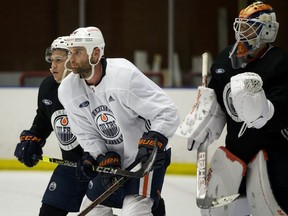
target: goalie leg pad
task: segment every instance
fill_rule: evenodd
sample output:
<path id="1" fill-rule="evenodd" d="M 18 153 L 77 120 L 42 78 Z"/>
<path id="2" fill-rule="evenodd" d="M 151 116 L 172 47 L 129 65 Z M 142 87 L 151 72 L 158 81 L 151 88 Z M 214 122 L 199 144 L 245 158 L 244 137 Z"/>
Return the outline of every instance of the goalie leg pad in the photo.
<path id="1" fill-rule="evenodd" d="M 207 178 L 208 185 L 207 186 L 207 191 L 209 196 L 215 198 L 220 198 L 226 196 L 238 194 L 238 191 L 243 177 L 246 173 L 246 164 L 241 160 L 230 152 L 225 147 L 221 146 L 215 152 L 211 160 Z"/>
<path id="2" fill-rule="evenodd" d="M 236 200 L 226 205 L 220 207 L 207 209 L 201 209 L 201 216 L 244 216 L 244 215 L 246 216 L 251 214 L 247 199 L 246 197 L 241 197 Z"/>
<path id="3" fill-rule="evenodd" d="M 283 216 L 287 215 L 280 207 L 275 199 L 270 185 L 269 180 L 267 169 L 267 162 L 266 162 L 268 158 L 265 151 L 261 150 L 257 155 L 255 159 L 251 161 L 248 165 L 246 185 L 247 189 L 247 197 L 251 211 L 252 215 L 271 216 Z"/>

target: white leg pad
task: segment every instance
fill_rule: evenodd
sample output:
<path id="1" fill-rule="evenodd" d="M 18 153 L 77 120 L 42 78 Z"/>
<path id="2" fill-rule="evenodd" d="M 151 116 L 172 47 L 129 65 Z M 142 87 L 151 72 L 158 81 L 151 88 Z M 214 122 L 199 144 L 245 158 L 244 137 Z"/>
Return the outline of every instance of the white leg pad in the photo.
<path id="1" fill-rule="evenodd" d="M 248 201 L 251 211 L 252 215 L 259 216 L 257 215 L 266 216 L 284 216 L 286 215 L 282 209 L 278 205 L 274 197 L 269 181 L 267 169 L 267 156 L 265 151 L 261 151 L 257 154 L 256 158 L 249 163 L 247 171 L 247 197 Z"/>
<path id="2" fill-rule="evenodd" d="M 221 146 L 216 150 L 210 163 L 210 168 L 208 172 L 208 186 L 207 188 L 209 197 L 218 198 L 225 196 L 237 194 L 243 177 L 246 173 L 246 164 L 241 160 L 234 155 L 224 147 Z M 241 197 L 236 200 L 226 205 L 219 207 L 208 209 L 201 209 L 201 216 L 246 216 L 250 214 L 249 206 L 246 197 Z"/>
<path id="3" fill-rule="evenodd" d="M 246 197 L 241 197 L 236 200 L 224 206 L 219 207 L 215 208 L 207 209 L 201 209 L 201 215 L 204 216 L 246 216 L 250 215 L 250 211 L 247 199 Z"/>
<path id="4" fill-rule="evenodd" d="M 106 216 L 113 216 L 113 212 L 112 208 L 101 205 L 98 205 L 90 211 L 87 215 L 88 216 L 93 216 L 97 215 Z M 83 199 L 82 205 L 81 207 L 81 211 L 88 207 L 92 202 L 89 198 L 85 195 Z"/>
<path id="5" fill-rule="evenodd" d="M 208 172 L 207 182 L 209 183 L 207 188 L 209 197 L 218 198 L 225 196 L 233 195 L 238 194 L 239 187 L 242 179 L 246 172 L 246 164 L 241 160 L 230 152 L 225 147 L 221 146 L 216 150 L 210 163 L 210 168 Z"/>

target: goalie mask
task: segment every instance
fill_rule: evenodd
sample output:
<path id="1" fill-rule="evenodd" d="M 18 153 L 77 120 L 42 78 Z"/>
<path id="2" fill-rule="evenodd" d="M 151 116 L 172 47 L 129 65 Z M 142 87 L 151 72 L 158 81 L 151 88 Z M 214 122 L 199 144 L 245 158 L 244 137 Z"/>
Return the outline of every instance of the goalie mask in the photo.
<path id="1" fill-rule="evenodd" d="M 86 50 L 91 68 L 91 75 L 85 80 L 88 80 L 92 78 L 94 74 L 94 66 L 98 64 L 101 58 L 104 54 L 104 50 L 105 44 L 103 36 L 101 32 L 98 28 L 94 27 L 82 27 L 77 29 L 71 34 L 67 40 L 68 48 L 77 47 L 84 47 Z M 100 50 L 100 55 L 96 63 L 91 63 L 91 58 L 94 48 L 99 48 Z M 69 60 L 66 65 L 66 67 L 70 68 Z"/>
<path id="2" fill-rule="evenodd" d="M 236 42 L 231 52 L 229 57 L 232 63 L 232 67 L 235 69 L 242 67 L 243 69 L 249 61 L 247 57 L 253 54 L 254 51 L 260 48 L 265 44 L 274 42 L 276 38 L 278 32 L 279 24 L 276 20 L 276 15 L 271 6 L 258 1 L 250 5 L 246 8 L 240 11 L 239 17 L 235 19 L 233 26 L 235 32 L 235 36 Z"/>
<path id="3" fill-rule="evenodd" d="M 51 46 L 46 49 L 45 55 L 45 59 L 49 64 L 50 62 L 51 66 L 50 70 L 53 74 L 52 67 L 52 62 L 56 62 L 58 64 L 65 60 L 66 62 L 68 56 L 69 50 L 67 46 L 66 38 L 68 38 L 65 36 L 61 36 L 63 37 L 59 37 L 52 42 Z M 57 80 L 54 76 L 55 81 L 59 83 L 67 76 L 69 72 L 72 72 L 65 67 L 64 72 L 63 70 L 62 78 L 60 79 L 58 78 Z M 64 57 L 55 57 L 54 59 L 52 58 L 53 52 L 58 51 L 58 50 L 62 51 L 66 54 L 65 55 Z"/>

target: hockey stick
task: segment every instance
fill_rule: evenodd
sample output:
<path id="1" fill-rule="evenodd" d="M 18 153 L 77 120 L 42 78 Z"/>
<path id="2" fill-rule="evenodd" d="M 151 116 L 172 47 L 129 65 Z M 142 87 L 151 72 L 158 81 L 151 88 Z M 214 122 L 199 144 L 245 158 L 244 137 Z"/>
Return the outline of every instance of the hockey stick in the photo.
<path id="1" fill-rule="evenodd" d="M 97 166 L 93 166 L 93 171 L 100 173 L 112 174 L 122 176 L 134 178 L 141 178 L 143 177 L 150 171 L 151 167 L 146 167 L 150 164 L 144 164 L 140 169 L 134 172 L 132 171 L 127 170 L 123 170 L 119 168 L 105 167 Z M 66 160 L 59 159 L 46 156 L 33 155 L 33 159 L 40 160 L 44 162 L 67 166 L 72 167 L 77 167 L 77 163 Z M 157 151 L 157 146 L 155 145 L 150 157 L 156 157 Z"/>
<path id="2" fill-rule="evenodd" d="M 88 214 L 91 210 L 101 203 L 106 199 L 118 189 L 126 182 L 131 178 L 129 177 L 122 177 L 103 193 L 87 207 L 77 215 L 80 216 L 84 216 Z M 152 166 L 156 158 L 157 154 L 157 145 L 155 145 L 151 154 L 146 162 L 142 166 L 145 170 L 145 172 L 146 174 L 150 172 L 152 168 Z M 141 162 L 137 164 L 136 163 L 136 167 L 133 163 L 130 167 L 134 167 L 131 170 L 131 171 L 138 166 Z"/>
<path id="3" fill-rule="evenodd" d="M 208 196 L 207 191 L 207 153 L 208 145 L 205 141 L 197 150 L 197 180 L 196 178 L 197 183 L 196 202 L 198 207 L 203 209 L 207 209 L 211 208 L 218 207 L 225 205 L 233 201 L 238 198 L 239 194 L 217 198 L 213 198 Z M 202 54 L 202 86 L 206 87 L 207 86 L 208 64 L 208 53 L 206 52 Z"/>

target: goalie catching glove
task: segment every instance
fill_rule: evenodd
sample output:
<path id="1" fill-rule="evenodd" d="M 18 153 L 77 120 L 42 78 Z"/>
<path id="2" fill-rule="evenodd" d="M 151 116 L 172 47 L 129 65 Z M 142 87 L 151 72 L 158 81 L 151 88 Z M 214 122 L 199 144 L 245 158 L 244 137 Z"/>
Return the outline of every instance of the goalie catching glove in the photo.
<path id="1" fill-rule="evenodd" d="M 34 155 L 39 155 L 40 157 L 43 153 L 42 148 L 47 140 L 37 136 L 30 131 L 29 130 L 25 130 L 21 133 L 20 138 L 20 143 L 17 144 L 14 154 L 18 159 L 21 163 L 23 163 L 28 167 L 32 167 L 36 165 L 39 161 L 39 160 L 33 158 Z"/>
<path id="2" fill-rule="evenodd" d="M 152 170 L 159 168 L 163 166 L 164 166 L 165 160 L 165 148 L 168 142 L 168 139 L 163 135 L 155 131 L 150 131 L 146 133 L 143 133 L 142 137 L 139 141 L 138 150 L 138 152 L 135 160 L 140 162 L 145 163 L 148 159 L 153 150 L 155 144 L 156 146 L 157 144 L 157 155 L 152 167 Z"/>
<path id="3" fill-rule="evenodd" d="M 197 100 L 194 105 L 192 112 L 187 115 L 184 120 L 179 126 L 176 132 L 176 135 L 186 138 L 188 138 L 188 150 L 197 150 L 201 144 L 205 142 L 209 145 L 215 140 L 217 140 L 220 136 L 226 123 L 226 117 L 219 104 L 218 104 L 216 95 L 213 89 L 205 87 L 199 86 L 198 89 L 198 95 Z"/>
<path id="4" fill-rule="evenodd" d="M 250 72 L 245 72 L 231 77 L 231 93 L 233 105 L 240 119 L 246 123 L 249 128 L 253 127 L 258 129 L 264 126 L 267 122 L 267 121 L 271 119 L 274 113 L 274 107 L 272 103 L 267 99 L 264 91 L 262 87 L 263 83 L 261 78 L 258 74 Z"/>

